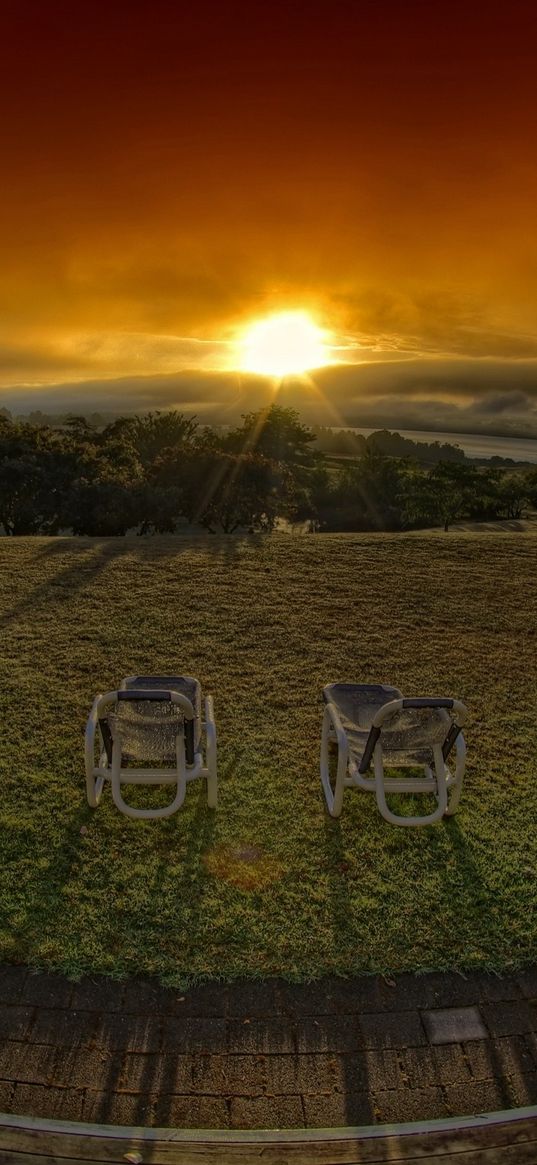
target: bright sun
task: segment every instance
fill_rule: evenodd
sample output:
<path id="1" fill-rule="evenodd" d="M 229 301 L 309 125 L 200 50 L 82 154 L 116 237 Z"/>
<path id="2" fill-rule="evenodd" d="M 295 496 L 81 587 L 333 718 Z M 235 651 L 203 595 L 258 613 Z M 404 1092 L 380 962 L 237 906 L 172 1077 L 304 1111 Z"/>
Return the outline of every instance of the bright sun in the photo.
<path id="1" fill-rule="evenodd" d="M 325 333 L 305 311 L 290 311 L 276 314 L 251 324 L 245 331 L 239 344 L 241 371 L 274 377 L 283 377 L 294 374 L 301 374 L 331 362 Z"/>

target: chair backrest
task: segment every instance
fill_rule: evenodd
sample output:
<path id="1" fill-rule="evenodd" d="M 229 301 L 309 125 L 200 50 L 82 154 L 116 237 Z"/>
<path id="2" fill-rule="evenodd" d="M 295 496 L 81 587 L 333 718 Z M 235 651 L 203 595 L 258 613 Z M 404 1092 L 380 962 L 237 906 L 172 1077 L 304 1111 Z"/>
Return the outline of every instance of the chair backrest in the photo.
<path id="1" fill-rule="evenodd" d="M 189 713 L 181 706 L 176 703 L 170 690 L 141 688 L 117 690 L 115 702 L 107 707 L 105 714 L 98 719 L 105 750 L 110 764 L 114 740 L 119 743 L 122 754 L 131 760 L 148 762 L 156 764 L 176 764 L 176 743 L 178 734 L 183 733 L 185 741 L 185 756 L 187 763 L 192 764 L 194 760 L 193 710 Z"/>
<path id="2" fill-rule="evenodd" d="M 132 690 L 140 689 L 149 690 L 157 689 L 175 692 L 186 697 L 192 705 L 194 713 L 194 720 L 185 720 L 184 726 L 186 759 L 188 764 L 192 764 L 194 760 L 194 754 L 199 744 L 201 736 L 201 687 L 199 681 L 194 677 L 186 675 L 171 675 L 161 676 L 133 675 L 124 678 L 121 684 L 121 689 Z"/>
<path id="3" fill-rule="evenodd" d="M 460 701 L 439 697 L 418 697 L 393 700 L 385 704 L 374 717 L 359 765 L 359 772 L 364 774 L 370 766 L 376 745 L 380 740 L 383 751 L 396 766 L 399 755 L 400 763 L 421 763 L 426 760 L 436 744 L 441 746 L 443 759 L 447 759 L 465 722 L 467 714 L 464 706 Z"/>

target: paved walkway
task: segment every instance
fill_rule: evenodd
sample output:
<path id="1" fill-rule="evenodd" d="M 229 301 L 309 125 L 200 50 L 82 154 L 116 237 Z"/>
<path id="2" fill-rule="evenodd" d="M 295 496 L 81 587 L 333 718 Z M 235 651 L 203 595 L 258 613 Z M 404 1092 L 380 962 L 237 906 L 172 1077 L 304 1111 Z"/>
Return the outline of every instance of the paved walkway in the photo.
<path id="1" fill-rule="evenodd" d="M 295 986 L 279 981 L 204 986 L 183 993 L 144 981 L 85 980 L 76 984 L 59 977 L 31 973 L 22 968 L 0 966 L 0 1112 L 117 1124 L 221 1128 L 323 1127 L 398 1122 L 498 1110 L 537 1103 L 537 969 L 502 978 L 484 974 L 400 976 L 393 983 L 378 977 Z"/>

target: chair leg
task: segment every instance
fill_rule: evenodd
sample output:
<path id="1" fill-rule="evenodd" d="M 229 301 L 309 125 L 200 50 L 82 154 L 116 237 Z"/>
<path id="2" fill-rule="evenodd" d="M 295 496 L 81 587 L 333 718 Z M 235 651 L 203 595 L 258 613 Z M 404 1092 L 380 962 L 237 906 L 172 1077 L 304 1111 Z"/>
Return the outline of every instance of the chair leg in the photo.
<path id="1" fill-rule="evenodd" d="M 105 777 L 94 777 L 93 774 L 86 774 L 86 784 L 87 800 L 90 807 L 95 808 L 100 804 L 105 781 Z"/>
<path id="2" fill-rule="evenodd" d="M 465 770 L 466 752 L 466 744 L 461 732 L 456 740 L 455 749 L 455 780 L 450 792 L 448 805 L 444 816 L 450 816 L 454 815 L 458 808 L 462 791 Z"/>
<path id="3" fill-rule="evenodd" d="M 435 823 L 444 816 L 447 806 L 447 795 L 445 767 L 441 749 L 439 745 L 433 745 L 434 769 L 437 786 L 437 807 L 432 813 L 421 816 L 405 816 L 393 813 L 387 804 L 384 780 L 384 769 L 381 744 L 377 743 L 374 753 L 375 789 L 377 803 L 380 813 L 389 823 L 401 826 L 423 826 Z"/>
<path id="4" fill-rule="evenodd" d="M 214 718 L 213 701 L 211 696 L 207 696 L 205 700 L 205 724 L 207 777 L 207 803 L 209 808 L 216 809 L 218 796 L 217 793 L 217 740 L 216 727 Z"/>
<path id="5" fill-rule="evenodd" d="M 149 820 L 169 817 L 181 807 L 186 795 L 186 767 L 183 738 L 181 733 L 177 738 L 177 790 L 175 798 L 170 804 L 158 809 L 137 809 L 131 806 L 124 800 L 121 790 L 121 748 L 119 742 L 114 741 L 112 753 L 111 774 L 111 780 L 112 794 L 115 805 L 122 813 L 131 818 Z M 125 777 L 128 783 L 128 776 Z"/>
<path id="6" fill-rule="evenodd" d="M 348 761 L 348 746 L 344 734 L 337 734 L 336 738 L 338 743 L 338 759 L 335 786 L 333 791 L 330 783 L 329 760 L 329 746 L 334 738 L 334 730 L 329 707 L 324 710 L 321 743 L 320 771 L 321 781 L 328 811 L 332 817 L 339 817 L 342 811 L 343 797 Z"/>

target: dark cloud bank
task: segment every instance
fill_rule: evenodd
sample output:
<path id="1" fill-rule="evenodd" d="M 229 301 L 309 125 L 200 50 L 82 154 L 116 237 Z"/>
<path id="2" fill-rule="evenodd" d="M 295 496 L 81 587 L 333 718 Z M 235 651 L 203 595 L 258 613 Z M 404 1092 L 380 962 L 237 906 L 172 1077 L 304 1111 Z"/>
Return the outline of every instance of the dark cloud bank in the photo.
<path id="1" fill-rule="evenodd" d="M 45 386 L 16 385 L 0 392 L 0 404 L 19 415 L 38 409 L 47 412 L 126 412 L 177 407 L 208 423 L 235 423 L 243 412 L 259 408 L 275 399 L 298 410 L 305 422 L 338 425 L 379 426 L 537 438 L 537 360 L 408 359 L 322 368 L 303 379 L 286 379 L 277 389 L 265 378 L 233 373 L 181 372 L 177 374 L 99 379 Z"/>

